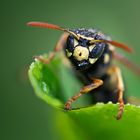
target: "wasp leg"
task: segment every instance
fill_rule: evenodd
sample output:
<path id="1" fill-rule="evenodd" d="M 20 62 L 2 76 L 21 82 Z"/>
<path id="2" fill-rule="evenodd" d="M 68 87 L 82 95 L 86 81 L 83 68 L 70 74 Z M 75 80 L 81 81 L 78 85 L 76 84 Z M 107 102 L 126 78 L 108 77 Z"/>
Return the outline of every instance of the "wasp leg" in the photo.
<path id="1" fill-rule="evenodd" d="M 82 95 L 89 92 L 94 89 L 97 88 L 103 84 L 103 81 L 99 79 L 93 79 L 93 83 L 92 83 L 89 85 L 87 85 L 81 88 L 79 93 L 75 95 L 68 100 L 65 105 L 65 110 L 70 110 L 72 102 L 74 102 L 76 100 Z"/>
<path id="2" fill-rule="evenodd" d="M 126 58 L 126 57 L 119 53 L 115 52 L 113 52 L 113 57 L 117 60 L 124 64 L 125 66 L 131 70 L 136 74 L 139 76 L 140 76 L 140 68 L 132 62 Z"/>
<path id="3" fill-rule="evenodd" d="M 38 59 L 40 61 L 45 64 L 49 64 L 52 59 L 53 59 L 55 55 L 52 51 L 52 54 L 51 52 L 46 60 L 43 56 L 34 56 L 34 58 Z"/>
<path id="4" fill-rule="evenodd" d="M 62 49 L 65 45 L 67 37 L 68 37 L 68 33 L 64 33 L 60 38 L 56 45 L 56 46 L 53 51 L 49 54 L 48 58 L 46 60 L 44 57 L 40 56 L 35 56 L 35 58 L 42 62 L 42 63 L 47 64 L 51 62 L 51 61 L 54 57 L 57 51 L 58 53 L 61 49 L 62 51 Z"/>
<path id="5" fill-rule="evenodd" d="M 116 118 L 117 118 L 118 121 L 122 116 L 124 109 L 124 102 L 123 98 L 124 86 L 121 73 L 120 68 L 116 66 L 114 66 L 110 68 L 108 72 L 111 74 L 109 75 L 114 75 L 115 74 L 117 82 L 117 86 L 118 96 L 119 108 L 118 113 Z"/>

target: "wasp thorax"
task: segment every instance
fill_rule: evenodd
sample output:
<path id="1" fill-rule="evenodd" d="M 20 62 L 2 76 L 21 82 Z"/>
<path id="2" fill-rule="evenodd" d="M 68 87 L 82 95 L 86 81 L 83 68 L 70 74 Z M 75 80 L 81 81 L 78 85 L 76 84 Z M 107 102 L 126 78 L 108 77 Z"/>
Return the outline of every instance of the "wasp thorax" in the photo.
<path id="1" fill-rule="evenodd" d="M 77 59 L 76 60 L 80 61 L 85 60 L 87 60 L 89 56 L 89 50 L 86 48 L 81 46 L 77 46 L 74 50 L 73 56 Z"/>

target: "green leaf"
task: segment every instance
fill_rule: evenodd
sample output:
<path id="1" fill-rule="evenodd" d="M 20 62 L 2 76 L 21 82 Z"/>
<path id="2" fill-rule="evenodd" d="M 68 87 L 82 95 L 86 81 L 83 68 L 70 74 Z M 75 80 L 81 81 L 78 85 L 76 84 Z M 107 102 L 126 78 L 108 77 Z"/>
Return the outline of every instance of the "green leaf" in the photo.
<path id="1" fill-rule="evenodd" d="M 29 78 L 37 96 L 44 100 L 45 101 L 49 104 L 57 108 L 62 106 L 63 104 L 59 98 L 58 100 L 59 95 L 61 92 L 61 90 L 59 80 L 57 76 L 57 72 L 59 71 L 59 60 L 55 61 L 54 61 L 49 65 L 45 65 L 40 62 L 37 60 L 30 65 L 29 74 Z"/>
<path id="2" fill-rule="evenodd" d="M 37 96 L 44 100 L 46 103 L 56 108 L 56 113 L 57 119 L 54 117 L 56 123 L 59 131 L 62 135 L 64 139 L 78 139 L 83 140 L 90 139 L 88 140 L 96 139 L 100 140 L 104 139 L 118 140 L 131 139 L 136 140 L 140 139 L 140 134 L 139 136 L 140 128 L 140 107 L 128 104 L 125 107 L 124 113 L 122 119 L 118 121 L 116 117 L 118 109 L 118 104 L 107 103 L 109 104 L 98 103 L 95 105 L 90 106 L 65 112 L 63 110 L 64 103 L 75 93 L 79 90 L 81 85 L 75 78 L 73 73 L 66 67 L 62 64 L 60 58 L 56 57 L 50 64 L 46 65 L 43 64 L 37 60 L 31 64 L 29 71 L 29 78 Z M 78 105 L 79 106 L 81 104 L 86 106 L 88 97 L 83 96 Z"/>

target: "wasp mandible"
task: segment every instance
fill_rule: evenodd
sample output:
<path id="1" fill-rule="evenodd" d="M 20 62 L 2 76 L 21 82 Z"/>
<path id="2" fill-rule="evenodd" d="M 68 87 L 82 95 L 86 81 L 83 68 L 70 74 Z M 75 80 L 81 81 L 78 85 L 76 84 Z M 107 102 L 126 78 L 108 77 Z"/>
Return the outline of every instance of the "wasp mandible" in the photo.
<path id="1" fill-rule="evenodd" d="M 118 113 L 116 118 L 119 119 L 122 117 L 123 112 L 124 108 L 124 104 L 127 102 L 124 96 L 124 85 L 120 68 L 119 67 L 112 64 L 112 60 L 115 59 L 119 60 L 121 62 L 129 68 L 133 70 L 135 73 L 140 74 L 140 70 L 122 55 L 116 52 L 115 47 L 121 48 L 127 52 L 132 52 L 132 49 L 130 48 L 126 45 L 112 40 L 107 36 L 100 31 L 96 29 L 91 28 L 91 29 L 80 28 L 78 29 L 68 29 L 52 24 L 44 22 L 30 22 L 26 25 L 33 26 L 44 28 L 48 28 L 56 30 L 59 30 L 64 32 L 57 44 L 53 52 L 51 52 L 47 60 L 40 56 L 35 57 L 45 64 L 48 64 L 54 57 L 56 53 L 57 52 L 63 49 L 67 57 L 73 66 L 76 75 L 84 84 L 84 85 L 77 94 L 72 97 L 66 102 L 65 106 L 65 110 L 70 110 L 71 108 L 71 104 L 81 96 L 87 93 L 92 93 L 92 96 L 94 103 L 101 102 L 108 103 L 106 102 L 111 101 L 115 103 L 119 102 L 119 106 Z"/>

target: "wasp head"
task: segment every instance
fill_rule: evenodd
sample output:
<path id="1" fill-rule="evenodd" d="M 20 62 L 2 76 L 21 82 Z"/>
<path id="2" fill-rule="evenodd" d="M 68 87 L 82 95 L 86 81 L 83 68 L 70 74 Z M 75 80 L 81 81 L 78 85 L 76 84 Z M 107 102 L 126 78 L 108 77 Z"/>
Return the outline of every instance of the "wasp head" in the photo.
<path id="1" fill-rule="evenodd" d="M 105 47 L 105 42 L 93 42 L 93 40 L 102 40 L 104 39 L 104 35 L 100 34 L 96 30 L 92 29 L 86 30 L 88 29 L 79 29 L 74 31 L 73 31 L 78 37 L 73 36 L 72 34 L 68 36 L 65 49 L 66 55 L 70 60 L 76 68 L 76 69 L 80 70 L 84 70 L 90 67 L 91 66 L 99 59 L 103 52 Z"/>

